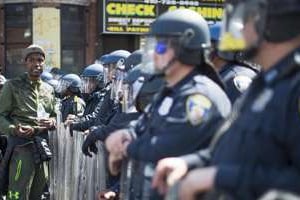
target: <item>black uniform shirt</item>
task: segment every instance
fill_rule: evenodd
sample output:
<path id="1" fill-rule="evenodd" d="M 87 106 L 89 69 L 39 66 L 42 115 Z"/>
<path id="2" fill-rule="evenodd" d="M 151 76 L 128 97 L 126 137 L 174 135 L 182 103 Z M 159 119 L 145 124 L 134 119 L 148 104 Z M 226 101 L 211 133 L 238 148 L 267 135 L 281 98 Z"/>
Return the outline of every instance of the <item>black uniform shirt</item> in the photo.
<path id="1" fill-rule="evenodd" d="M 129 157 L 136 160 L 147 162 L 157 162 L 159 159 L 170 156 L 176 156 L 192 152 L 199 148 L 203 148 L 208 144 L 211 137 L 211 131 L 221 119 L 229 114 L 231 109 L 230 101 L 224 91 L 214 82 L 205 76 L 199 74 L 195 69 L 172 88 L 166 88 L 158 94 L 147 113 L 141 116 L 134 131 L 139 137 L 128 146 L 127 150 Z"/>
<path id="2" fill-rule="evenodd" d="M 259 76 L 253 83 L 250 89 L 242 99 L 240 105 L 236 104 L 233 113 L 225 123 L 230 126 L 221 137 L 217 144 L 213 153 L 212 164 L 218 167 L 215 186 L 218 189 L 224 190 L 235 199 L 256 199 L 265 192 L 272 188 L 292 191 L 300 194 L 300 112 L 299 108 L 300 102 L 300 88 L 299 57 L 300 55 L 299 50 L 292 53 L 265 73 Z"/>

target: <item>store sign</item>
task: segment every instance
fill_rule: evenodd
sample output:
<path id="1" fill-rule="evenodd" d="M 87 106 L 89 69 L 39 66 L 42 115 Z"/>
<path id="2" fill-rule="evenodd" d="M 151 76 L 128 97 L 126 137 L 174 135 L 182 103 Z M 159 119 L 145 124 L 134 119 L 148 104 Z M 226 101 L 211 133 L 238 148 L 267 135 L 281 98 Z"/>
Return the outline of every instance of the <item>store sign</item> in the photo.
<path id="1" fill-rule="evenodd" d="M 169 10 L 174 10 L 180 8 L 187 8 L 195 11 L 202 15 L 206 20 L 211 21 L 220 21 L 223 15 L 223 8 L 224 0 L 158 0 L 104 0 L 103 3 L 104 12 L 103 23 L 103 32 L 106 33 L 131 34 L 140 34 L 147 33 L 149 30 L 150 24 L 161 14 Z"/>

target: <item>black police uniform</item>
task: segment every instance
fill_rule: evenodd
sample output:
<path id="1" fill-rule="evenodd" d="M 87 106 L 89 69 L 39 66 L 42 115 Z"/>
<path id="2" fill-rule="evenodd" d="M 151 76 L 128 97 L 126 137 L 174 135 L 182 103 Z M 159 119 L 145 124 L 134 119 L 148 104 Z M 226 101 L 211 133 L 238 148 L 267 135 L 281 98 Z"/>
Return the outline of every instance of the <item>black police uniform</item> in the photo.
<path id="1" fill-rule="evenodd" d="M 94 126 L 89 129 L 90 131 L 82 146 L 82 152 L 86 155 L 91 156 L 90 152 L 89 154 L 89 149 L 95 153 L 97 153 L 98 150 L 95 144 L 97 140 L 103 141 L 114 131 L 127 127 L 129 123 L 133 120 L 137 120 L 141 113 L 137 112 L 129 113 L 123 113 L 117 112 L 112 118 L 110 122 L 106 125 L 104 125 Z M 119 192 L 119 176 L 113 176 L 109 174 L 108 175 L 106 181 L 106 186 L 108 189 L 117 193 Z"/>
<path id="2" fill-rule="evenodd" d="M 62 120 L 64 121 L 66 120 L 68 115 L 70 114 L 75 115 L 77 116 L 79 113 L 84 111 L 84 105 L 83 100 L 79 99 L 81 98 L 75 95 L 71 95 L 73 96 L 69 96 L 61 100 L 61 112 Z M 80 109 L 82 110 L 77 110 Z M 80 113 L 82 114 L 84 113 Z"/>
<path id="3" fill-rule="evenodd" d="M 215 188 L 226 193 L 228 199 L 246 200 L 251 199 L 256 199 L 270 189 L 280 189 L 300 194 L 300 117 L 299 102 L 300 104 L 300 74 L 299 70 L 300 64 L 300 48 L 290 54 L 284 59 L 278 63 L 268 71 L 259 75 L 254 81 L 246 94 L 237 102 L 229 119 L 225 121 L 220 130 L 227 126 L 228 128 L 223 131 L 219 132 L 220 137 L 214 149 L 212 156 L 211 165 L 217 166 L 218 170 L 215 182 Z M 188 160 L 190 166 L 202 163 L 198 152 L 198 161 L 192 159 Z"/>
<path id="4" fill-rule="evenodd" d="M 137 120 L 141 113 L 137 112 L 127 113 L 122 113 L 120 112 L 115 114 L 107 125 L 103 125 L 93 126 L 89 129 L 90 131 L 89 137 L 87 139 L 89 138 L 91 141 L 95 142 L 98 140 L 103 141 L 104 143 L 105 139 L 109 136 L 109 134 L 116 130 L 124 128 L 126 128 L 130 121 Z M 83 144 L 83 148 L 85 145 L 86 144 Z"/>
<path id="5" fill-rule="evenodd" d="M 92 113 L 95 109 L 101 100 L 102 98 L 103 100 L 103 92 L 101 92 L 101 89 L 100 91 L 96 91 L 89 95 L 89 96 L 84 98 L 84 100 L 86 104 L 85 110 L 83 116 L 85 116 Z"/>
<path id="6" fill-rule="evenodd" d="M 88 129 L 89 127 L 97 125 L 104 125 L 108 124 L 110 120 L 113 116 L 115 113 L 119 112 L 121 108 L 119 104 L 116 104 L 111 100 L 110 95 L 111 88 L 109 83 L 102 91 L 101 97 L 102 97 L 100 101 L 97 105 L 94 111 L 88 115 L 85 116 L 80 118 L 73 123 L 70 128 L 74 130 L 78 130 L 83 131 Z"/>
<path id="7" fill-rule="evenodd" d="M 225 84 L 226 88 L 226 92 L 231 102 L 234 103 L 237 98 L 246 90 L 256 76 L 258 71 L 253 69 L 249 67 L 243 66 L 239 64 L 232 62 L 227 62 L 229 63 L 225 64 L 219 72 L 220 75 Z"/>
<path id="8" fill-rule="evenodd" d="M 170 156 L 176 156 L 189 153 L 196 149 L 205 147 L 208 143 L 212 135 L 210 131 L 218 122 L 229 114 L 231 109 L 230 101 L 222 89 L 214 82 L 208 78 L 199 74 L 196 69 L 173 87 L 164 89 L 155 99 L 147 113 L 142 116 L 134 130 L 138 138 L 131 143 L 127 148 L 127 152 L 130 158 L 141 161 L 152 162 L 156 162 L 160 159 Z M 200 95 L 201 102 L 201 97 L 205 97 L 205 101 L 209 101 L 212 105 L 207 107 L 200 102 L 200 121 L 190 122 L 187 116 L 192 114 L 187 113 L 190 108 L 186 108 L 186 100 L 195 95 Z M 190 107 L 195 106 L 193 104 L 198 102 L 193 101 Z M 213 123 L 203 123 L 209 121 Z"/>
<path id="9" fill-rule="evenodd" d="M 133 166 L 135 175 L 131 181 L 132 188 L 130 194 L 130 199 L 141 199 L 143 198 L 160 199 L 155 192 L 151 193 L 149 183 L 153 174 L 151 173 L 157 161 L 165 157 L 182 155 L 190 153 L 200 148 L 204 148 L 208 145 L 216 126 L 221 122 L 221 120 L 229 114 L 231 110 L 231 104 L 225 92 L 214 82 L 205 76 L 199 74 L 196 69 L 172 87 L 166 87 L 157 95 L 146 113 L 141 116 L 136 125 L 132 131 L 134 136 L 136 133 L 137 139 L 128 144 L 127 153 L 129 158 L 133 160 Z M 147 171 L 151 172 L 145 174 Z"/>

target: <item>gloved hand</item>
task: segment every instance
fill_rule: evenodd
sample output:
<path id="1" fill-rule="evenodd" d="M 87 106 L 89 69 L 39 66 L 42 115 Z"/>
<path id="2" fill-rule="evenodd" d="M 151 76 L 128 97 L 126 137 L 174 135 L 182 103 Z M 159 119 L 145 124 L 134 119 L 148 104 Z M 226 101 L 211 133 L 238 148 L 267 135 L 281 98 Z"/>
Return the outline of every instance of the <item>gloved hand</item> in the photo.
<path id="1" fill-rule="evenodd" d="M 97 135 L 97 131 L 96 133 L 97 127 L 94 126 L 89 129 L 89 133 L 86 138 L 82 146 L 82 152 L 87 156 L 92 157 L 91 151 L 92 152 L 95 154 L 97 154 L 98 150 L 97 145 L 96 147 Z"/>

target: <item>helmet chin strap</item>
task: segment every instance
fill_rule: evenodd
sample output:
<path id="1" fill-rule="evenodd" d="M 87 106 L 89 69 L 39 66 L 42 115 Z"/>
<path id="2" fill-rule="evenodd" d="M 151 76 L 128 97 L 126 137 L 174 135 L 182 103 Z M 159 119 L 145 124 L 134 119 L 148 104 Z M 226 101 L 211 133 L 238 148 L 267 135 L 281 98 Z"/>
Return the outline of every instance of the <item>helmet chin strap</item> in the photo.
<path id="1" fill-rule="evenodd" d="M 165 66 L 163 66 L 162 70 L 159 70 L 157 74 L 159 76 L 165 76 L 165 72 L 170 68 L 171 68 L 171 67 L 175 62 L 177 60 L 174 56 Z"/>

